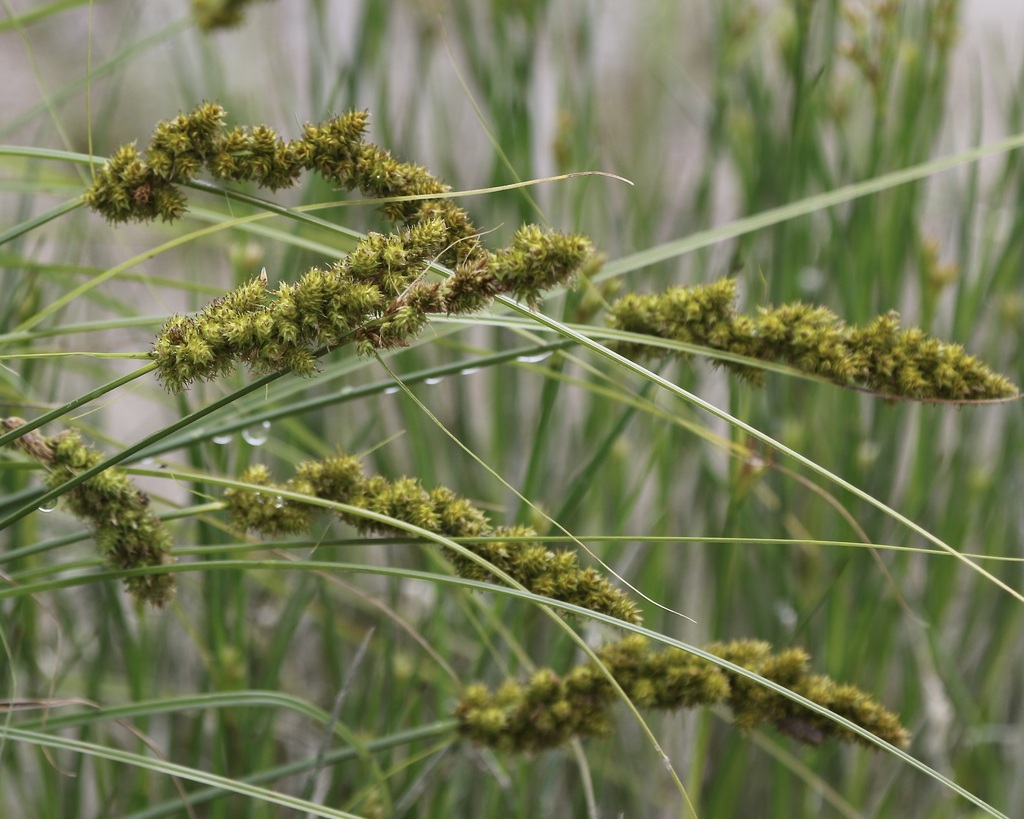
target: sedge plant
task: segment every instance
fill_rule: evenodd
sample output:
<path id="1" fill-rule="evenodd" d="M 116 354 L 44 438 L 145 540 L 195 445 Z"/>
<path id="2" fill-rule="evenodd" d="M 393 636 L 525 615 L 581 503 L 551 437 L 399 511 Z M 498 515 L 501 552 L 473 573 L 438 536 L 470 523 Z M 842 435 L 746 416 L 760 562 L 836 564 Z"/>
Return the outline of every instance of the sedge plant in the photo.
<path id="1" fill-rule="evenodd" d="M 535 811 L 570 781 L 581 783 L 565 811 L 651 810 L 647 781 L 674 782 L 672 802 L 693 815 L 730 815 L 757 805 L 779 815 L 800 815 L 800 794 L 814 794 L 839 815 L 924 805 L 909 772 L 1000 816 L 1013 786 L 976 771 L 1001 751 L 979 737 L 988 717 L 968 689 L 981 684 L 998 724 L 1010 706 L 1018 600 L 1001 566 L 1019 542 L 1001 499 L 1012 484 L 1016 340 L 984 330 L 1013 326 L 1015 245 L 995 240 L 950 262 L 919 221 L 954 40 L 955 2 L 900 14 L 892 4 L 789 3 L 771 20 L 734 1 L 711 11 L 716 58 L 707 155 L 736 170 L 741 211 L 765 218 L 720 240 L 696 230 L 717 206 L 714 174 L 697 174 L 688 204 L 638 166 L 643 202 L 625 187 L 595 198 L 593 180 L 557 185 L 545 201 L 573 230 L 553 230 L 535 199 L 471 221 L 469 205 L 435 174 L 381 146 L 410 144 L 389 116 L 357 108 L 304 125 L 290 141 L 266 125 L 232 125 L 213 84 L 164 113 L 143 149 L 119 128 L 105 159 L 39 150 L 18 168 L 63 161 L 86 175 L 52 185 L 67 201 L 4 232 L 9 268 L 22 267 L 3 315 L 7 365 L 3 446 L 8 713 L 3 764 L 27 773 L 2 796 L 7 803 L 88 813 L 91 787 L 117 815 L 271 815 L 281 805 L 320 815 L 491 814 Z M 515 12 L 455 4 L 444 26 L 473 73 L 491 78 L 479 111 L 496 126 L 494 184 L 531 153 L 514 97 L 539 55 L 515 27 L 541 32 L 554 11 L 541 1 Z M 192 273 L 140 273 L 150 253 L 85 270 L 32 257 L 32 239 L 74 219 L 94 236 L 160 236 L 158 257 Z M 593 157 L 583 135 L 598 124 L 600 95 L 591 87 L 557 121 L 556 170 L 574 171 Z M 68 374 L 67 390 L 47 381 L 46 362 L 67 362 L 52 344 L 114 332 L 134 334 Z M 115 398 L 100 415 L 126 414 L 124 384 L 150 405 L 139 440 L 71 414 L 87 400 Z M 349 207 L 339 225 L 287 197 L 303 185 L 306 198 L 336 207 L 340 189 L 377 201 L 383 225 Z M 274 13 L 275 4 L 193 3 L 197 23 L 206 29 Z M 359 69 L 371 77 L 390 25 L 369 3 L 360 21 Z M 668 384 L 677 398 L 725 387 L 716 428 L 699 412 L 708 402 L 664 404 L 653 389 Z M 935 627 L 954 618 L 991 667 L 967 651 L 964 669 Z M 882 180 L 872 196 L 851 188 L 839 210 L 826 192 L 860 178 Z M 76 648 L 51 668 L 41 650 L 50 631 Z M 634 213 L 634 254 L 624 253 L 616 207 Z M 633 533 L 630 547 L 605 546 L 578 533 Z M 594 50 L 584 15 L 562 35 Z M 867 131 L 837 132 L 852 110 L 866 112 Z M 158 752 L 117 750 L 126 729 Z M 135 373 L 110 380 L 116 357 L 143 362 Z M 446 176 L 464 177 L 457 151 L 441 161 Z M 420 60 L 445 42 L 432 34 L 415 46 Z M 325 6 L 310 4 L 311 31 L 324 31 Z M 76 313 L 78 304 L 114 317 L 97 323 Z M 657 140 L 657 112 L 634 140 Z M 679 611 L 701 622 L 681 641 Z M 806 219 L 772 210 L 799 199 Z M 970 720 L 974 740 L 957 739 L 956 719 Z M 666 228 L 692 239 L 657 245 Z M 921 166 L 911 183 L 885 174 Z M 1005 445 L 980 445 L 983 425 Z M 60 765 L 31 751 L 56 748 Z M 343 82 L 329 93 L 343 111 Z"/>

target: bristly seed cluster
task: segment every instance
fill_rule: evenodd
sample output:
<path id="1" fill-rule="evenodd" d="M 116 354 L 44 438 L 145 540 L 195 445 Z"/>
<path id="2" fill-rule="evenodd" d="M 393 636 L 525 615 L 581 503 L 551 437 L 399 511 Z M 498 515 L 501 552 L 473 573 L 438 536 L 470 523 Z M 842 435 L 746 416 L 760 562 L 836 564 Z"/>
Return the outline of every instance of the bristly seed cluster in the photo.
<path id="1" fill-rule="evenodd" d="M 694 655 L 675 649 L 654 651 L 645 638 L 633 635 L 596 650 L 600 660 L 637 707 L 663 710 L 728 705 L 738 726 L 745 731 L 767 723 L 803 742 L 818 745 L 829 736 L 844 741 L 866 742 L 862 737 L 767 688 Z M 603 672 L 594 665 L 585 663 L 560 676 L 548 668 L 537 671 L 528 682 L 507 681 L 493 691 L 480 683 L 468 686 L 455 710 L 462 735 L 476 742 L 507 751 L 538 752 L 567 743 L 574 738 L 609 734 L 612 724 L 611 707 L 618 696 Z M 905 748 L 910 738 L 897 716 L 881 707 L 868 695 L 853 686 L 837 684 L 828 677 L 809 673 L 807 653 L 797 648 L 773 653 L 769 644 L 759 641 L 738 641 L 708 645 L 706 651 L 777 683 L 845 717 L 889 743 Z"/>
<path id="2" fill-rule="evenodd" d="M 517 231 L 510 246 L 493 252 L 481 247 L 467 213 L 447 198 L 384 203 L 384 216 L 406 227 L 393 235 L 370 233 L 349 256 L 324 270 L 314 266 L 294 284 L 282 283 L 272 292 L 257 278 L 216 300 L 196 316 L 171 316 L 155 343 L 153 352 L 161 379 L 170 392 L 180 392 L 196 381 L 224 377 L 241 361 L 256 374 L 285 371 L 308 376 L 316 371 L 316 351 L 354 342 L 361 354 L 408 344 L 433 315 L 465 314 L 483 309 L 500 293 L 534 305 L 545 291 L 595 270 L 600 261 L 586 237 L 547 231 L 529 224 Z M 216 179 L 253 181 L 272 190 L 294 184 L 302 170 L 313 170 L 344 187 L 378 198 L 443 194 L 449 188 L 419 166 L 397 161 L 387 152 L 362 139 L 369 118 L 365 112 L 351 112 L 318 125 L 307 124 L 301 139 L 286 144 L 268 127 L 224 129 L 224 109 L 208 103 L 157 127 L 143 159 L 132 145 L 122 147 L 104 167 L 85 196 L 88 205 L 114 222 L 179 218 L 186 210 L 180 185 L 191 180 L 204 166 Z M 452 265 L 452 274 L 440 282 L 424 276 L 434 260 Z"/>
<path id="3" fill-rule="evenodd" d="M 89 205 L 112 221 L 176 219 L 186 211 L 182 188 L 204 168 L 217 179 L 252 182 L 273 189 L 293 185 L 302 171 L 312 170 L 342 187 L 380 198 L 419 196 L 428 198 L 384 203 L 383 215 L 402 227 L 390 236 L 371 232 L 346 259 L 268 291 L 264 276 L 242 285 L 192 317 L 172 316 L 155 343 L 154 355 L 163 383 L 171 392 L 230 373 L 240 362 L 256 373 L 314 373 L 318 351 L 353 342 L 362 354 L 407 344 L 434 314 L 465 314 L 485 307 L 500 293 L 534 304 L 544 291 L 594 270 L 600 261 L 587 238 L 524 226 L 508 248 L 492 252 L 481 246 L 467 213 L 442 195 L 449 189 L 420 166 L 399 162 L 364 138 L 366 112 L 351 112 L 318 125 L 307 124 L 300 139 L 286 143 L 267 127 L 225 129 L 222 108 L 206 104 L 157 127 L 143 158 L 132 145 L 121 148 L 99 174 L 85 198 Z M 769 360 L 780 360 L 842 383 L 858 383 L 893 394 L 965 400 L 1016 393 L 1009 381 L 990 374 L 957 347 L 934 342 L 917 331 L 899 331 L 892 316 L 861 329 L 847 327 L 825 309 L 792 304 L 751 317 L 735 314 L 735 282 L 727 280 L 702 288 L 676 289 L 662 296 L 627 296 L 613 306 L 611 326 Z M 482 511 L 444 487 L 428 491 L 414 478 L 366 477 L 358 458 L 344 456 L 301 464 L 288 482 L 275 485 L 266 466 L 252 466 L 241 478 L 261 491 L 228 490 L 225 497 L 234 526 L 274 537 L 309 531 L 318 507 L 281 497 L 286 492 L 348 504 L 452 538 L 487 538 L 466 547 L 534 593 L 638 624 L 639 607 L 595 570 L 580 567 L 575 553 L 546 550 L 528 527 L 493 527 Z M 600 660 L 638 706 L 667 709 L 727 703 L 741 729 L 768 723 L 802 741 L 819 743 L 828 735 L 847 740 L 858 737 L 763 687 L 680 650 L 652 651 L 642 638 L 629 637 L 601 648 Z M 469 687 L 456 711 L 464 736 L 507 750 L 536 751 L 609 730 L 615 691 L 598 667 L 584 664 L 562 676 L 545 669 L 524 684 L 510 680 L 493 693 L 480 683 Z M 908 740 L 899 720 L 857 689 L 808 672 L 808 656 L 796 648 L 774 654 L 766 643 L 750 641 L 710 646 L 708 651 L 790 688 L 899 746 Z M 106 532 L 118 519 L 147 534 L 152 553 L 139 550 L 144 566 L 166 562 L 169 543 L 137 492 L 113 470 L 93 479 L 117 488 L 99 496 L 75 496 L 76 510 L 94 522 L 113 562 L 127 566 L 123 550 L 142 546 L 120 523 L 115 539 Z M 76 468 L 98 462 L 76 441 L 25 436 L 21 448 L 54 454 L 43 457 L 52 467 L 73 451 Z M 492 582 L 492 571 L 448 548 L 444 553 L 462 577 Z M 362 532 L 395 533 L 395 528 L 351 513 L 339 517 Z M 452 273 L 440 281 L 425 275 L 432 261 L 447 265 Z M 164 580 L 164 576 L 128 581 L 136 594 Z M 751 380 L 761 377 L 755 368 L 726 364 Z M 135 505 L 135 518 L 101 511 Z M 628 353 L 647 354 L 644 345 L 624 345 Z"/>
<path id="4" fill-rule="evenodd" d="M 482 511 L 444 486 L 427 491 L 416 478 L 402 478 L 391 482 L 381 476 L 365 477 L 360 460 L 350 455 L 321 460 L 300 463 L 293 478 L 282 485 L 271 483 L 269 470 L 261 465 L 248 468 L 241 477 L 242 481 L 267 487 L 261 492 L 228 490 L 225 494 L 231 520 L 236 529 L 274 536 L 308 532 L 319 508 L 281 498 L 276 492 L 282 489 L 369 510 L 419 527 L 449 538 L 492 538 L 486 542 L 466 546 L 532 592 L 606 614 L 634 624 L 641 620 L 637 606 L 594 569 L 581 567 L 574 551 L 554 552 L 535 542 L 506 541 L 501 538 L 534 538 L 537 532 L 527 527 L 493 527 Z M 465 556 L 445 548 L 445 555 L 460 576 L 473 580 L 494 581 L 494 574 Z M 405 534 L 401 531 L 357 515 L 339 514 L 340 519 L 364 533 Z"/>
<path id="5" fill-rule="evenodd" d="M 268 126 L 225 128 L 226 111 L 216 103 L 202 103 L 192 111 L 157 125 L 143 158 L 133 144 L 122 146 L 98 173 L 84 200 L 88 206 L 113 222 L 175 220 L 185 215 L 186 199 L 179 186 L 191 182 L 204 167 L 215 179 L 238 182 L 247 181 L 272 190 L 294 186 L 303 171 L 313 171 L 345 190 L 359 190 L 366 196 L 377 198 L 440 195 L 451 189 L 420 166 L 395 160 L 389 152 L 363 139 L 370 118 L 367 111 L 351 111 L 319 124 L 306 123 L 301 138 L 286 143 Z M 483 252 L 474 239 L 476 232 L 466 212 L 449 199 L 425 199 L 385 203 L 380 209 L 387 220 L 409 225 L 439 217 L 445 224 L 451 247 L 440 259 L 447 264 L 476 258 Z"/>
<path id="6" fill-rule="evenodd" d="M 253 0 L 192 0 L 192 9 L 198 25 L 201 29 L 207 32 L 219 28 L 226 28 L 236 26 L 242 23 L 244 17 L 243 10 Z"/>
<path id="7" fill-rule="evenodd" d="M 736 312 L 737 285 L 734 279 L 724 279 L 705 285 L 672 288 L 661 294 L 629 294 L 613 303 L 607 323 L 612 328 L 705 347 L 770 362 L 782 362 L 810 374 L 821 376 L 841 385 L 857 385 L 886 396 L 961 402 L 1015 397 L 1020 392 L 1005 376 L 994 372 L 959 346 L 931 338 L 918 328 L 901 329 L 895 312 L 879 317 L 863 327 L 849 326 L 827 308 L 799 303 L 761 309 L 753 316 Z M 720 364 L 753 383 L 760 384 L 764 374 L 757 368 L 723 360 Z M 631 356 L 663 355 L 665 350 L 640 344 L 622 343 L 617 348 Z"/>
<path id="8" fill-rule="evenodd" d="M 428 491 L 414 478 L 365 477 L 360 460 L 350 455 L 299 464 L 295 476 L 283 484 L 272 483 L 267 466 L 252 466 L 242 474 L 242 481 L 263 487 L 262 491 L 227 490 L 226 499 L 232 524 L 240 530 L 278 536 L 308 532 L 319 508 L 280 497 L 281 490 L 357 506 L 448 537 L 487 537 L 493 539 L 467 547 L 533 592 L 638 624 L 639 608 L 595 570 L 581 568 L 573 551 L 553 552 L 536 543 L 501 540 L 536 536 L 529 527 L 494 528 L 479 509 L 442 486 Z M 819 745 L 827 737 L 863 742 L 861 737 L 771 691 L 696 656 L 678 650 L 652 651 L 645 639 L 632 636 L 600 648 L 599 657 L 630 698 L 643 708 L 672 709 L 726 704 L 731 708 L 737 725 L 746 730 L 767 723 L 801 741 Z M 535 752 L 563 744 L 574 738 L 608 734 L 616 693 L 602 672 L 593 665 L 582 665 L 561 676 L 550 670 L 539 671 L 525 684 L 510 679 L 492 693 L 484 684 L 469 685 L 455 711 L 464 737 L 502 750 Z M 755 640 L 710 645 L 707 651 L 789 688 L 896 745 L 904 746 L 909 736 L 896 717 L 858 689 L 809 672 L 807 654 L 796 648 L 773 653 L 769 644 Z M 463 555 L 447 549 L 445 554 L 461 577 L 483 581 L 494 580 L 490 571 Z M 354 514 L 339 513 L 339 518 L 364 533 L 401 534 L 401 530 Z"/>
<path id="9" fill-rule="evenodd" d="M 181 392 L 194 381 L 214 379 L 230 373 L 240 361 L 256 374 L 286 371 L 305 376 L 316 373 L 317 350 L 354 343 L 361 354 L 405 345 L 421 331 L 432 315 L 462 314 L 482 309 L 500 292 L 535 301 L 554 279 L 565 282 L 595 259 L 589 242 L 581 237 L 547 232 L 529 225 L 516 233 L 511 246 L 490 256 L 490 262 L 459 264 L 452 275 L 438 283 L 423 277 L 427 265 L 444 247 L 448 239 L 443 221 L 434 217 L 390 236 L 371 232 L 350 255 L 325 270 L 313 267 L 294 284 L 282 283 L 272 292 L 258 277 L 211 303 L 197 316 L 172 315 L 154 344 L 154 355 L 161 380 L 170 392 Z"/>
<path id="10" fill-rule="evenodd" d="M 67 493 L 64 498 L 71 513 L 89 522 L 96 545 L 110 568 L 117 570 L 168 565 L 174 562 L 171 556 L 172 540 L 163 524 L 150 509 L 148 496 L 137 488 L 123 471 L 112 467 L 87 480 Z M 104 460 L 102 455 L 84 444 L 76 431 L 66 431 L 48 438 L 32 430 L 15 440 L 12 444 L 47 467 L 46 485 L 54 489 Z M 137 601 L 162 606 L 173 598 L 175 589 L 175 574 L 162 573 L 125 578 L 124 586 Z M 10 417 L 3 419 L 0 425 L 7 430 L 16 429 L 26 423 L 22 418 Z"/>

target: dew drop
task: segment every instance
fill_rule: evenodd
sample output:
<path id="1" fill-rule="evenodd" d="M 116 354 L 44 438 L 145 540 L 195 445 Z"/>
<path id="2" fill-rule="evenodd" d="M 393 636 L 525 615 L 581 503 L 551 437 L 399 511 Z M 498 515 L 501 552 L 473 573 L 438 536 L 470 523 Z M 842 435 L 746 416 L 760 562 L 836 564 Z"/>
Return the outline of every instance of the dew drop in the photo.
<path id="1" fill-rule="evenodd" d="M 458 374 L 466 376 L 474 374 L 480 371 L 481 367 L 468 367 L 460 370 Z"/>
<path id="2" fill-rule="evenodd" d="M 39 511 L 45 513 L 49 513 L 53 511 L 57 508 L 58 502 L 58 498 L 53 498 L 41 504 L 38 508 Z"/>
<path id="3" fill-rule="evenodd" d="M 212 438 L 213 443 L 220 445 L 227 445 L 232 441 L 233 437 L 231 434 L 222 434 L 220 435 L 214 435 Z"/>
<path id="4" fill-rule="evenodd" d="M 437 385 L 443 381 L 443 377 L 432 377 L 424 379 L 424 384 L 429 385 Z"/>
<path id="5" fill-rule="evenodd" d="M 242 437 L 245 442 L 253 446 L 259 446 L 265 443 L 269 437 L 269 432 L 271 425 L 270 421 L 263 421 L 245 428 L 242 433 Z"/>
<path id="6" fill-rule="evenodd" d="M 400 388 L 396 386 L 392 386 L 385 389 L 382 394 L 387 395 L 394 394 L 399 392 Z"/>
<path id="7" fill-rule="evenodd" d="M 797 625 L 798 617 L 796 609 L 787 601 L 781 599 L 776 601 L 775 606 L 775 613 L 780 623 L 787 629 L 792 629 Z"/>
<path id="8" fill-rule="evenodd" d="M 860 443 L 856 449 L 856 457 L 859 464 L 862 468 L 869 468 L 875 464 L 881 454 L 882 448 L 877 442 L 869 440 L 865 440 Z"/>
<path id="9" fill-rule="evenodd" d="M 552 355 L 552 351 L 548 351 L 534 355 L 525 355 L 517 357 L 516 361 L 524 363 L 537 363 L 546 359 Z"/>
<path id="10" fill-rule="evenodd" d="M 814 267 L 804 267 L 797 275 L 798 284 L 805 293 L 812 294 L 821 291 L 827 281 L 827 275 L 821 270 Z"/>
<path id="11" fill-rule="evenodd" d="M 275 496 L 274 507 L 276 509 L 280 509 L 284 508 L 285 503 L 281 496 Z"/>

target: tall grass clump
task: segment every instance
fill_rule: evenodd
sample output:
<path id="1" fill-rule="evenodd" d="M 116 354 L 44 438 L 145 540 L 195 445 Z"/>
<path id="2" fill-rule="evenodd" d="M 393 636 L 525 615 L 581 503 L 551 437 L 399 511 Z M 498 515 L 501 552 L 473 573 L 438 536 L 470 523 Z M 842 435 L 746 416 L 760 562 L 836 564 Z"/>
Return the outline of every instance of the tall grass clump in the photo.
<path id="1" fill-rule="evenodd" d="M 0 357 L 3 706 L 0 800 L 4 816 L 533 816 L 538 815 L 1009 816 L 1024 798 L 1019 738 L 1021 640 L 1021 331 L 1020 119 L 1014 82 L 979 104 L 1009 137 L 964 133 L 954 93 L 967 47 L 957 0 L 706 4 L 700 9 L 533 2 L 449 5 L 195 2 L 160 8 L 77 2 L 9 13 L 0 31 L 18 101 L 2 122 Z"/>

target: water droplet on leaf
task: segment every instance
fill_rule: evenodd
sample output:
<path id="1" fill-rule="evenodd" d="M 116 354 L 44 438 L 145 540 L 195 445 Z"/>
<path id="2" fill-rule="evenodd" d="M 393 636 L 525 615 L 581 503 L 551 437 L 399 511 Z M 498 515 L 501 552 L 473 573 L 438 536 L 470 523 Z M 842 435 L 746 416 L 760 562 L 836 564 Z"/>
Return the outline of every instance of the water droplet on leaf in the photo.
<path id="1" fill-rule="evenodd" d="M 263 421 L 245 428 L 242 433 L 242 438 L 249 444 L 253 446 L 259 446 L 265 443 L 269 437 L 269 432 L 271 425 L 270 421 Z"/>
<path id="2" fill-rule="evenodd" d="M 537 363 L 546 359 L 552 355 L 552 351 L 548 351 L 534 355 L 524 355 L 516 357 L 516 361 L 524 363 Z"/>

